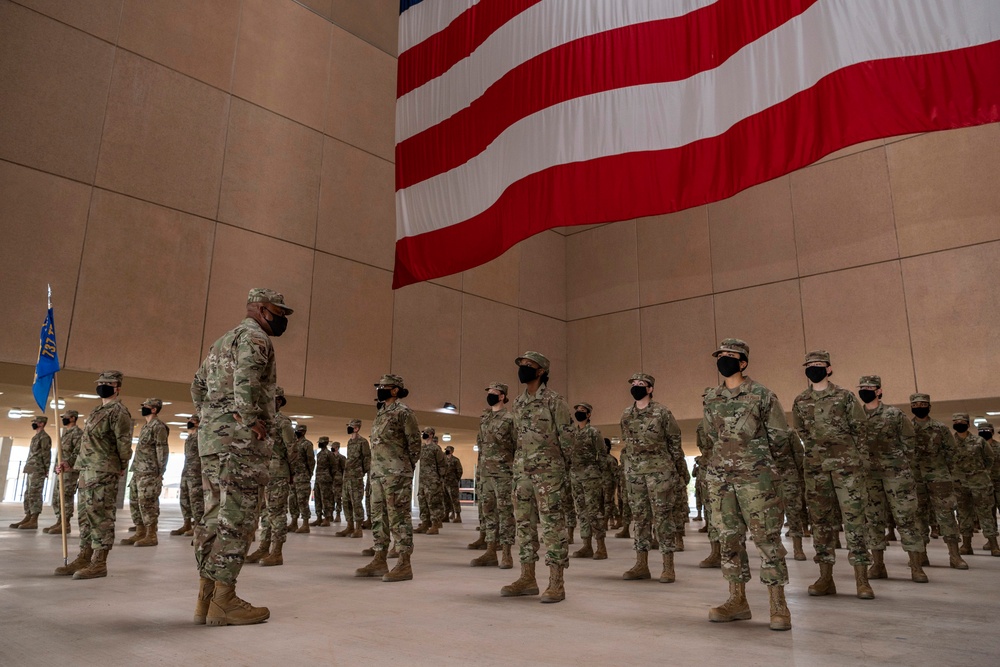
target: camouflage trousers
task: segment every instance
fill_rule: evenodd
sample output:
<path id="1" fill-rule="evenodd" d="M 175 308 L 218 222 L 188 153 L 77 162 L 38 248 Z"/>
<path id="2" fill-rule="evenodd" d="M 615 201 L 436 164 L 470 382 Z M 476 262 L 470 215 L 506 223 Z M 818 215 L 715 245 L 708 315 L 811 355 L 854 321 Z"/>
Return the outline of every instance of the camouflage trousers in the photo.
<path id="1" fill-rule="evenodd" d="M 629 500 L 627 480 L 623 476 L 617 485 L 618 493 L 619 514 L 621 518 L 622 526 L 629 526 L 633 520 L 631 505 Z"/>
<path id="2" fill-rule="evenodd" d="M 491 476 L 481 478 L 480 485 L 479 505 L 481 512 L 480 529 L 484 533 L 486 541 L 507 545 L 514 545 L 516 530 L 514 516 L 513 481 L 512 477 Z"/>
<path id="3" fill-rule="evenodd" d="M 837 515 L 838 507 L 844 523 L 850 565 L 870 565 L 871 559 L 868 550 L 865 510 L 868 503 L 867 475 L 860 471 L 846 473 L 838 471 L 811 471 L 805 476 L 806 497 L 813 523 L 813 541 L 816 554 L 813 562 L 834 564 L 836 560 L 835 546 L 839 522 Z"/>
<path id="4" fill-rule="evenodd" d="M 993 502 L 994 510 L 1000 509 L 1000 472 L 996 472 L 991 475 L 993 479 L 993 495 L 994 499 Z"/>
<path id="5" fill-rule="evenodd" d="M 370 520 L 372 516 L 371 493 L 372 495 L 370 476 L 365 483 L 364 496 L 365 496 L 364 500 L 365 512 L 369 520 Z"/>
<path id="6" fill-rule="evenodd" d="M 445 514 L 445 508 L 442 501 L 443 497 L 441 481 L 439 477 L 429 475 L 425 478 L 421 477 L 418 490 L 418 499 L 419 515 L 421 522 L 429 526 L 434 522 L 443 522 Z"/>
<path id="7" fill-rule="evenodd" d="M 195 557 L 200 576 L 230 585 L 235 585 L 258 522 L 259 500 L 261 489 L 268 481 L 268 460 L 266 456 L 244 452 L 238 453 L 226 452 L 201 457 L 205 506 L 204 522 L 195 527 Z"/>
<path id="8" fill-rule="evenodd" d="M 713 481 L 710 493 L 712 523 L 716 529 L 721 551 L 723 576 L 729 581 L 746 583 L 751 579 L 747 552 L 745 546 L 745 535 L 749 532 L 760 554 L 761 563 L 760 580 L 766 586 L 783 585 L 788 584 L 788 572 L 785 559 L 786 551 L 781 541 L 781 529 L 784 522 L 783 507 L 780 492 L 770 474 L 761 474 L 756 480 L 741 481 L 731 480 Z"/>
<path id="9" fill-rule="evenodd" d="M 975 521 L 977 518 L 984 537 L 996 537 L 998 533 L 995 519 L 992 512 L 992 486 L 987 477 L 985 481 L 973 478 L 972 480 L 964 480 L 958 487 L 957 501 L 959 530 L 962 535 L 971 535 L 974 531 Z M 981 474 L 985 477 L 986 473 Z"/>
<path id="10" fill-rule="evenodd" d="M 793 537 L 803 537 L 808 521 L 804 505 L 804 485 L 802 479 L 796 474 L 789 473 L 783 476 L 779 484 L 785 519 L 788 529 L 789 535 Z"/>
<path id="11" fill-rule="evenodd" d="M 44 487 L 47 475 L 46 472 L 33 472 L 27 474 L 27 481 L 23 498 L 23 506 L 25 514 L 40 514 L 43 507 L 43 495 Z"/>
<path id="12" fill-rule="evenodd" d="M 931 526 L 937 527 L 944 542 L 957 542 L 959 537 L 959 529 L 956 517 L 956 503 L 954 485 L 951 481 L 920 480 L 916 484 L 916 488 L 918 504 L 918 530 L 925 545 L 929 542 L 929 531 Z"/>
<path id="13" fill-rule="evenodd" d="M 482 483 L 482 476 L 477 475 L 475 482 L 475 500 L 477 509 L 479 528 L 481 534 L 484 530 L 484 524 L 485 520 L 484 516 L 482 494 L 483 496 Z"/>
<path id="14" fill-rule="evenodd" d="M 332 477 L 325 477 L 317 476 L 315 480 L 315 506 L 317 518 L 322 519 L 332 519 L 334 515 L 335 502 L 334 501 L 334 483 Z"/>
<path id="15" fill-rule="evenodd" d="M 312 479 L 307 477 L 303 479 L 295 479 L 290 489 L 288 507 L 292 519 L 296 519 L 300 516 L 307 521 L 311 516 L 309 501 L 312 489 L 310 481 Z"/>
<path id="16" fill-rule="evenodd" d="M 82 472 L 79 484 L 79 496 L 78 519 L 81 547 L 90 547 L 96 550 L 110 550 L 115 543 L 115 523 L 120 475 L 116 473 L 92 473 Z"/>
<path id="17" fill-rule="evenodd" d="M 333 499 L 334 505 L 333 507 L 335 515 L 341 513 L 343 509 L 343 499 L 344 475 L 339 475 L 334 477 L 333 486 Z"/>
<path id="18" fill-rule="evenodd" d="M 608 521 L 616 521 L 620 516 L 618 501 L 616 497 L 616 484 L 613 482 L 609 483 L 605 482 L 603 486 L 603 514 Z"/>
<path id="19" fill-rule="evenodd" d="M 265 488 L 265 507 L 261 519 L 261 532 L 260 541 L 277 544 L 286 542 L 287 529 L 288 525 L 286 510 L 290 487 L 289 480 L 285 478 L 272 478 Z"/>
<path id="20" fill-rule="evenodd" d="M 128 495 L 130 516 L 134 526 L 142 525 L 142 519 L 140 505 L 139 501 L 138 482 L 137 476 L 133 473 L 128 485 Z"/>
<path id="21" fill-rule="evenodd" d="M 65 507 L 66 514 L 65 515 L 67 519 L 71 519 L 74 514 L 74 503 L 78 486 L 79 472 L 65 472 L 63 475 L 63 503 Z M 58 478 L 52 488 L 51 504 L 55 514 L 57 522 L 61 516 L 59 497 L 59 485 Z"/>
<path id="22" fill-rule="evenodd" d="M 674 499 L 672 511 L 673 513 L 673 521 L 678 533 L 683 534 L 685 524 L 690 515 L 690 506 L 687 486 L 680 480 L 674 490 Z"/>
<path id="23" fill-rule="evenodd" d="M 587 478 L 578 476 L 573 480 L 574 500 L 577 507 L 577 512 L 580 528 L 580 537 L 584 539 L 595 537 L 604 540 L 606 533 L 603 510 L 603 482 L 599 477 Z"/>
<path id="24" fill-rule="evenodd" d="M 141 523 L 147 526 L 158 521 L 159 513 L 159 497 L 162 491 L 162 476 L 155 474 L 137 474 L 132 478 L 136 483 L 138 495 L 138 507 L 141 517 Z"/>
<path id="25" fill-rule="evenodd" d="M 707 494 L 706 483 L 703 477 L 699 474 L 699 479 L 696 480 L 695 485 L 695 498 L 697 515 L 702 515 L 703 511 L 707 510 Z"/>
<path id="26" fill-rule="evenodd" d="M 537 553 L 539 549 L 538 524 L 542 525 L 542 541 L 546 547 L 545 565 L 559 565 L 565 568 L 569 566 L 568 549 L 568 534 L 565 505 L 572 502 L 569 492 L 567 474 L 561 471 L 539 473 L 523 473 L 514 478 L 513 498 L 520 563 L 529 563 L 539 561 Z"/>
<path id="27" fill-rule="evenodd" d="M 189 520 L 196 525 L 201 522 L 204 514 L 205 505 L 201 476 L 187 475 L 181 477 L 180 486 L 180 505 L 184 519 Z"/>
<path id="28" fill-rule="evenodd" d="M 874 551 L 884 551 L 887 547 L 886 536 L 889 516 L 894 518 L 896 527 L 899 531 L 903 550 L 909 552 L 925 552 L 924 542 L 920 533 L 918 516 L 919 510 L 916 494 L 916 484 L 909 469 L 898 471 L 886 471 L 874 474 L 869 480 L 869 502 L 866 512 L 868 527 L 868 547 Z"/>
<path id="29" fill-rule="evenodd" d="M 363 478 L 353 478 L 345 476 L 342 494 L 342 502 L 346 519 L 359 524 L 363 522 L 365 514 L 364 505 L 364 482 Z"/>
<path id="30" fill-rule="evenodd" d="M 720 540 L 718 527 L 713 519 L 713 499 L 716 494 L 716 490 L 722 483 L 722 479 L 714 476 L 710 476 L 705 470 L 704 484 L 705 482 L 705 494 L 704 519 L 708 529 L 708 537 L 711 542 L 719 542 Z"/>
<path id="31" fill-rule="evenodd" d="M 412 475 L 389 475 L 372 479 L 372 513 L 371 517 L 375 551 L 388 551 L 391 536 L 399 553 L 411 553 L 413 549 L 413 529 L 411 517 Z"/>
<path id="32" fill-rule="evenodd" d="M 639 552 L 649 552 L 652 541 L 652 530 L 655 529 L 661 553 L 670 553 L 675 551 L 675 536 L 680 527 L 675 523 L 676 509 L 676 487 L 680 485 L 680 480 L 673 470 L 639 474 L 630 472 L 627 476 L 629 500 L 632 514 L 636 523 L 634 545 L 635 550 Z"/>
<path id="33" fill-rule="evenodd" d="M 442 481 L 445 500 L 445 507 L 446 515 L 451 516 L 460 516 L 461 512 L 460 493 L 460 486 L 458 482 L 446 482 Z"/>

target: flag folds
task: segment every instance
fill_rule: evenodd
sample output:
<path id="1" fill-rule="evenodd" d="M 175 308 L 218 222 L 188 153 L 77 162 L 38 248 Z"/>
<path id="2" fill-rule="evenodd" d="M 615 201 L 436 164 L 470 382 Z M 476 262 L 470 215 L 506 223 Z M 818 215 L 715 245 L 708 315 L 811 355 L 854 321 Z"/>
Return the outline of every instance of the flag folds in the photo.
<path id="1" fill-rule="evenodd" d="M 401 0 L 395 147 L 397 232 L 394 288 L 468 269 L 493 259 L 520 241 L 551 227 L 616 221 L 672 212 L 718 200 L 811 163 L 847 145 L 882 137 L 1000 121 L 1000 0 L 480 0 Z"/>
<path id="2" fill-rule="evenodd" d="M 53 310 L 50 303 L 46 317 L 40 332 L 39 352 L 32 389 L 33 396 L 41 411 L 45 412 L 49 394 L 55 373 L 60 370 L 56 340 Z"/>

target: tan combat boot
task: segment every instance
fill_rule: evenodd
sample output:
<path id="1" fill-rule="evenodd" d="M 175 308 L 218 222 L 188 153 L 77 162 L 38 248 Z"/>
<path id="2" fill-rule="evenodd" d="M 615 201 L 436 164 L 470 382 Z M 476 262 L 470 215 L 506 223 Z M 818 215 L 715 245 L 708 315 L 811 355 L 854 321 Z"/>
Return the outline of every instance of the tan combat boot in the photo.
<path id="1" fill-rule="evenodd" d="M 192 530 L 192 526 L 190 518 L 185 518 L 184 523 L 180 528 L 170 531 L 170 536 L 182 536 L 186 534 L 189 530 Z"/>
<path id="2" fill-rule="evenodd" d="M 963 570 L 968 570 L 969 566 L 961 557 L 957 542 L 957 538 L 945 538 L 949 540 L 946 542 L 949 554 L 949 564 L 951 568 Z"/>
<path id="3" fill-rule="evenodd" d="M 329 518 L 327 517 L 322 520 L 319 525 L 321 527 L 327 527 L 331 526 L 331 522 Z"/>
<path id="4" fill-rule="evenodd" d="M 994 557 L 1000 557 L 1000 546 L 998 546 L 998 540 L 997 536 L 989 536 L 987 539 L 987 548 L 990 552 L 990 555 Z"/>
<path id="5" fill-rule="evenodd" d="M 386 559 L 387 550 L 374 551 L 374 558 L 369 564 L 356 570 L 355 577 L 381 577 L 389 572 Z"/>
<path id="6" fill-rule="evenodd" d="M 440 534 L 440 530 L 443 524 L 439 521 L 434 521 L 431 525 L 427 530 L 426 534 L 431 535 L 436 535 Z"/>
<path id="7" fill-rule="evenodd" d="M 486 550 L 482 555 L 474 559 L 469 564 L 474 567 L 487 566 L 494 566 L 498 565 L 498 559 L 493 543 L 488 543 Z"/>
<path id="8" fill-rule="evenodd" d="M 425 522 L 421 521 L 416 528 L 412 529 L 415 534 L 422 534 L 426 533 L 429 528 L 431 524 L 429 522 Z"/>
<path id="9" fill-rule="evenodd" d="M 347 537 L 351 535 L 354 531 L 354 525 L 353 520 L 349 519 L 346 528 L 340 531 L 335 532 L 333 536 L 340 537 Z"/>
<path id="10" fill-rule="evenodd" d="M 661 583 L 672 583 L 675 581 L 674 560 L 674 556 L 673 552 L 669 552 L 662 555 L 663 563 L 663 569 L 658 581 Z"/>
<path id="11" fill-rule="evenodd" d="M 397 549 L 395 542 L 393 542 L 387 554 L 387 559 L 394 559 L 399 558 L 400 553 Z"/>
<path id="12" fill-rule="evenodd" d="M 271 551 L 269 554 L 262 558 L 260 562 L 261 566 L 278 566 L 283 565 L 283 557 L 282 550 L 284 541 L 277 541 L 273 543 Z"/>
<path id="13" fill-rule="evenodd" d="M 873 550 L 872 555 L 873 564 L 868 570 L 867 575 L 869 579 L 887 579 L 888 577 L 886 568 L 884 564 L 884 550 Z"/>
<path id="14" fill-rule="evenodd" d="M 266 540 L 259 543 L 258 549 L 249 554 L 245 558 L 245 563 L 249 563 L 252 564 L 257 563 L 269 553 L 271 544 L 269 540 Z"/>
<path id="15" fill-rule="evenodd" d="M 157 521 L 152 521 L 150 525 L 146 526 L 145 536 L 134 543 L 134 546 L 139 547 L 158 546 L 157 529 Z"/>
<path id="16" fill-rule="evenodd" d="M 215 581 L 204 577 L 200 577 L 199 582 L 199 590 L 193 619 L 193 623 L 202 625 L 206 624 L 206 620 L 215 588 Z"/>
<path id="17" fill-rule="evenodd" d="M 711 608 L 709 614 L 709 620 L 712 622 L 728 622 L 740 620 L 749 620 L 752 616 L 748 603 L 745 596 L 745 584 L 742 582 L 729 582 L 729 586 L 730 596 L 727 601 L 718 607 Z"/>
<path id="18" fill-rule="evenodd" d="M 411 554 L 408 552 L 399 553 L 399 559 L 396 565 L 393 569 L 382 576 L 382 582 L 395 582 L 413 580 L 413 573 L 411 565 Z"/>
<path id="19" fill-rule="evenodd" d="M 54 574 L 58 576 L 67 576 L 72 575 L 76 572 L 88 566 L 91 561 L 93 554 L 92 546 L 81 546 L 80 551 L 75 560 L 63 566 L 56 568 Z"/>
<path id="20" fill-rule="evenodd" d="M 206 618 L 206 624 L 210 626 L 243 625 L 261 623 L 269 618 L 269 610 L 265 607 L 255 607 L 235 595 L 235 587 L 221 582 L 215 582 L 215 587 Z"/>
<path id="21" fill-rule="evenodd" d="M 306 534 L 310 533 L 310 525 L 307 519 L 304 516 L 302 523 L 294 532 L 300 534 Z M 292 532 L 290 528 L 288 532 Z"/>
<path id="22" fill-rule="evenodd" d="M 868 569 L 863 565 L 854 565 L 857 591 L 857 597 L 860 599 L 874 599 L 875 596 L 868 580 Z"/>
<path id="23" fill-rule="evenodd" d="M 349 537 L 354 538 L 363 538 L 363 533 L 362 524 L 355 524 L 354 532 L 349 535 Z"/>
<path id="24" fill-rule="evenodd" d="M 372 523 L 370 518 L 364 520 L 362 524 L 362 528 L 367 530 L 371 530 L 372 526 Z"/>
<path id="25" fill-rule="evenodd" d="M 596 538 L 597 547 L 592 558 L 595 560 L 603 560 L 608 558 L 608 554 L 607 552 L 605 538 L 601 537 Z"/>
<path id="26" fill-rule="evenodd" d="M 521 563 L 521 575 L 517 580 L 501 589 L 501 596 L 506 597 L 520 596 L 539 595 L 539 590 L 535 575 L 535 562 Z"/>
<path id="27" fill-rule="evenodd" d="M 38 513 L 28 515 L 27 520 L 19 524 L 18 527 L 19 529 L 32 530 L 38 530 Z"/>
<path id="28" fill-rule="evenodd" d="M 592 537 L 582 538 L 583 544 L 581 548 L 571 554 L 571 557 L 576 558 L 593 558 L 594 552 L 592 542 Z"/>
<path id="29" fill-rule="evenodd" d="M 679 531 L 675 536 L 675 551 L 680 552 L 684 551 L 684 531 Z"/>
<path id="30" fill-rule="evenodd" d="M 917 583 L 928 583 L 928 578 L 922 568 L 922 564 L 921 564 L 923 553 L 921 552 L 908 552 L 910 571 L 911 569 L 911 580 Z"/>
<path id="31" fill-rule="evenodd" d="M 651 579 L 651 575 L 648 566 L 648 552 L 642 551 L 636 551 L 636 561 L 633 567 L 621 575 L 624 580 L 634 580 Z"/>
<path id="32" fill-rule="evenodd" d="M 711 551 L 708 557 L 699 563 L 699 568 L 721 568 L 721 546 L 719 541 L 710 541 Z"/>
<path id="33" fill-rule="evenodd" d="M 298 518 L 296 515 L 288 525 L 287 530 L 288 533 L 292 533 L 297 531 L 299 526 Z"/>
<path id="34" fill-rule="evenodd" d="M 564 570 L 563 566 L 554 564 L 549 566 L 550 572 L 548 586 L 541 596 L 540 602 L 545 603 L 556 603 L 565 600 L 564 577 Z"/>
<path id="35" fill-rule="evenodd" d="M 374 544 L 373 547 L 367 548 L 362 550 L 361 553 L 362 556 L 373 556 L 375 555 Z"/>
<path id="36" fill-rule="evenodd" d="M 337 524 L 341 523 L 341 511 L 336 511 L 335 516 L 334 523 L 338 523 Z"/>
<path id="37" fill-rule="evenodd" d="M 972 534 L 962 534 L 962 544 L 959 550 L 959 555 L 973 555 L 973 550 L 971 542 Z"/>
<path id="38" fill-rule="evenodd" d="M 26 513 L 24 517 L 21 521 L 10 524 L 9 523 L 9 527 L 15 529 L 20 528 L 21 525 L 29 521 L 31 515 Z"/>
<path id="39" fill-rule="evenodd" d="M 460 514 L 456 514 L 451 522 L 461 524 L 462 520 Z"/>
<path id="40" fill-rule="evenodd" d="M 814 584 L 808 587 L 808 593 L 812 596 L 822 596 L 836 594 L 836 586 L 832 574 L 833 564 L 827 563 L 820 563 L 820 577 Z"/>
<path id="41" fill-rule="evenodd" d="M 794 560 L 799 561 L 803 561 L 808 560 L 803 550 L 803 545 L 802 536 L 792 537 L 793 545 L 793 556 Z"/>
<path id="42" fill-rule="evenodd" d="M 621 530 L 613 535 L 616 538 L 627 538 L 625 539 L 631 538 L 630 529 L 630 524 L 624 524 Z"/>
<path id="43" fill-rule="evenodd" d="M 107 549 L 94 550 L 91 562 L 88 566 L 77 570 L 73 575 L 73 579 L 87 579 L 98 578 L 107 576 L 107 565 L 106 565 L 108 553 Z"/>
<path id="44" fill-rule="evenodd" d="M 502 554 L 499 565 L 499 569 L 512 569 L 513 565 L 512 556 L 512 545 L 502 545 Z"/>
<path id="45" fill-rule="evenodd" d="M 479 536 L 476 541 L 467 545 L 467 549 L 471 550 L 486 549 L 486 543 L 485 534 L 482 530 L 479 532 Z"/>
<path id="46" fill-rule="evenodd" d="M 59 521 L 57 516 L 57 519 L 55 523 L 42 529 L 42 532 L 47 534 L 56 529 L 60 529 L 56 534 L 61 533 L 61 521 Z"/>
<path id="47" fill-rule="evenodd" d="M 768 586 L 769 591 L 770 605 L 770 629 L 778 631 L 786 631 L 791 629 L 791 616 L 784 595 L 784 587 L 780 585 Z"/>
<path id="48" fill-rule="evenodd" d="M 146 527 L 141 524 L 137 524 L 135 533 L 131 537 L 120 539 L 120 545 L 126 545 L 130 546 L 135 544 L 138 541 L 144 538 L 146 534 Z"/>
<path id="49" fill-rule="evenodd" d="M 308 523 L 308 525 L 314 527 L 318 527 L 322 525 L 323 520 L 321 516 L 317 515 L 317 516 L 316 520 L 310 523 Z"/>
<path id="50" fill-rule="evenodd" d="M 699 528 L 697 532 L 700 533 L 707 533 L 709 529 L 707 522 L 705 525 Z"/>

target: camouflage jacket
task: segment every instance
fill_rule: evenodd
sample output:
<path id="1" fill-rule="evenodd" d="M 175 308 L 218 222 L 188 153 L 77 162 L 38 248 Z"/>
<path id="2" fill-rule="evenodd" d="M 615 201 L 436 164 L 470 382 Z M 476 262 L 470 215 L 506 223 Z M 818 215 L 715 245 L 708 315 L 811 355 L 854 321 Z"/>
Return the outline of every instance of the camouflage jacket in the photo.
<path id="1" fill-rule="evenodd" d="M 945 481 L 949 482 L 953 481 L 952 470 L 955 442 L 952 432 L 945 424 L 933 419 L 922 422 L 914 419 L 911 421 L 915 434 L 915 476 L 924 482 Z"/>
<path id="2" fill-rule="evenodd" d="M 513 414 L 504 407 L 495 412 L 490 409 L 485 410 L 480 419 L 480 425 L 476 443 L 478 447 L 478 472 L 480 476 L 497 477 L 510 477 L 513 472 L 514 453 L 517 446 Z"/>
<path id="3" fill-rule="evenodd" d="M 203 456 L 223 453 L 229 451 L 250 452 L 266 459 L 271 455 L 271 443 L 256 438 L 250 429 L 259 420 L 263 421 L 266 431 L 270 430 L 275 410 L 274 396 L 276 376 L 276 364 L 271 340 L 255 320 L 246 317 L 241 323 L 214 342 L 207 356 L 196 373 L 191 388 L 192 399 L 201 418 L 200 452 Z"/>
<path id="4" fill-rule="evenodd" d="M 182 472 L 182 478 L 189 478 L 197 481 L 201 481 L 202 470 L 199 449 L 199 444 L 198 429 L 193 429 L 188 431 L 188 437 L 185 441 L 184 451 L 185 455 L 185 460 Z"/>
<path id="5" fill-rule="evenodd" d="M 641 411 L 634 403 L 624 410 L 620 423 L 623 441 L 628 449 L 628 473 L 643 474 L 672 470 L 682 477 L 688 472 L 681 445 L 681 431 L 670 410 L 662 404 L 652 401 Z"/>
<path id="6" fill-rule="evenodd" d="M 724 384 L 708 390 L 704 398 L 704 414 L 703 423 L 706 440 L 710 443 L 708 454 L 703 454 L 706 467 L 729 481 L 752 481 L 764 476 L 773 478 L 789 472 L 794 466 L 789 440 L 789 430 L 780 401 L 774 393 L 763 385 L 746 377 L 739 386 L 731 390 Z"/>
<path id="7" fill-rule="evenodd" d="M 135 450 L 135 457 L 132 463 L 132 470 L 135 474 L 144 475 L 153 475 L 162 477 L 165 471 L 169 454 L 168 435 L 170 430 L 158 417 L 154 416 L 142 426 Z"/>
<path id="8" fill-rule="evenodd" d="M 606 453 L 603 435 L 599 430 L 588 423 L 585 427 L 574 426 L 570 428 L 569 448 L 570 469 L 575 479 L 603 479 Z"/>
<path id="9" fill-rule="evenodd" d="M 526 389 L 515 399 L 513 409 L 514 427 L 517 439 L 514 461 L 514 474 L 534 474 L 538 473 L 565 474 L 568 470 L 569 431 L 570 425 L 570 409 L 564 398 L 542 384 L 534 394 L 529 394 Z"/>
<path id="10" fill-rule="evenodd" d="M 871 470 L 873 477 L 880 478 L 883 472 L 893 473 L 912 469 L 916 442 L 916 437 L 912 424 L 899 409 L 881 403 L 873 410 L 864 409 L 867 421 L 865 432 L 866 444 L 871 460 Z"/>
<path id="11" fill-rule="evenodd" d="M 338 451 L 333 452 L 333 470 L 334 480 L 342 480 L 346 470 L 346 457 Z"/>
<path id="12" fill-rule="evenodd" d="M 603 480 L 606 487 L 608 487 L 617 484 L 619 463 L 610 453 L 605 453 L 605 463 L 603 471 Z"/>
<path id="13" fill-rule="evenodd" d="M 111 473 L 122 473 L 132 455 L 132 439 L 133 425 L 130 413 L 126 407 L 116 399 L 95 408 L 88 417 L 83 429 L 83 435 L 80 452 L 75 467 L 81 471 L 81 476 L 84 483 L 90 474 Z"/>
<path id="14" fill-rule="evenodd" d="M 625 489 L 627 482 L 626 477 L 629 467 L 627 447 L 623 446 L 619 454 L 618 481 L 619 488 Z"/>
<path id="15" fill-rule="evenodd" d="M 313 442 L 303 437 L 297 440 L 293 449 L 294 455 L 301 459 L 306 479 L 312 479 L 316 466 L 316 459 Z M 301 480 L 301 475 L 296 475 L 296 480 Z"/>
<path id="16" fill-rule="evenodd" d="M 805 455 L 805 468 L 811 472 L 826 471 L 856 472 L 865 470 L 871 460 L 865 448 L 864 428 L 866 420 L 862 404 L 854 394 L 830 382 L 825 390 L 818 392 L 810 387 L 794 399 L 792 411 L 793 425 L 803 440 Z"/>
<path id="17" fill-rule="evenodd" d="M 421 444 L 420 466 L 420 475 L 423 480 L 434 480 L 441 481 L 446 471 L 446 457 L 444 452 L 437 443 L 432 441 Z"/>
<path id="18" fill-rule="evenodd" d="M 82 442 L 83 430 L 78 426 L 74 426 L 64 431 L 60 440 L 62 461 L 66 463 L 74 469 L 76 460 L 79 454 Z"/>
<path id="19" fill-rule="evenodd" d="M 383 477 L 391 475 L 412 475 L 415 466 L 420 457 L 421 449 L 421 435 L 418 423 L 414 414 L 407 406 L 397 400 L 379 410 L 373 423 L 371 435 L 371 477 Z"/>
<path id="20" fill-rule="evenodd" d="M 464 471 L 460 459 L 453 454 L 445 454 L 445 465 L 442 477 L 443 482 L 452 486 L 460 485 L 460 481 L 463 477 Z"/>
<path id="21" fill-rule="evenodd" d="M 978 434 L 972 433 L 956 434 L 952 471 L 955 477 L 955 481 L 968 488 L 980 488 L 992 485 L 989 472 L 993 467 L 994 462 L 992 449 Z"/>
<path id="22" fill-rule="evenodd" d="M 34 434 L 30 441 L 28 453 L 23 469 L 24 473 L 47 473 L 50 467 L 52 450 L 51 438 L 47 432 L 41 431 Z"/>
<path id="23" fill-rule="evenodd" d="M 372 458 L 371 451 L 368 441 L 362 436 L 355 434 L 348 440 L 347 448 L 345 476 L 352 479 L 359 480 L 370 471 Z"/>
<path id="24" fill-rule="evenodd" d="M 305 476 L 307 473 L 301 457 L 294 456 L 296 440 L 290 418 L 277 410 L 274 415 L 269 433 L 271 441 L 271 452 L 268 470 L 270 479 L 290 479 L 297 475 Z"/>
<path id="25" fill-rule="evenodd" d="M 335 473 L 334 465 L 335 455 L 328 449 L 324 448 L 320 448 L 315 458 L 315 474 L 317 481 L 321 480 L 332 481 Z"/>

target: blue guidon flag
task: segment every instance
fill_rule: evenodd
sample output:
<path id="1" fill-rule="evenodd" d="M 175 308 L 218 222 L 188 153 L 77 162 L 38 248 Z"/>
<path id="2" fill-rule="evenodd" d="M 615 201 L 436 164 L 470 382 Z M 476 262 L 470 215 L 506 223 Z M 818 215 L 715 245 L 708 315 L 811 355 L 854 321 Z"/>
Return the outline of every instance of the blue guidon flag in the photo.
<path id="1" fill-rule="evenodd" d="M 843 147 L 871 139 L 1000 121 L 1000 0 L 400 0 L 395 150 L 397 227 L 394 288 L 466 270 L 495 258 L 520 241 L 552 227 L 609 222 L 668 213 L 716 201 L 809 164 Z"/>
<path id="2" fill-rule="evenodd" d="M 40 331 L 39 351 L 32 391 L 37 404 L 44 414 L 49 394 L 55 373 L 60 370 L 56 340 L 53 310 L 51 304 L 51 290 L 49 286 L 49 298 L 47 315 Z"/>

